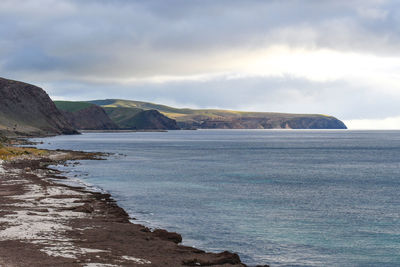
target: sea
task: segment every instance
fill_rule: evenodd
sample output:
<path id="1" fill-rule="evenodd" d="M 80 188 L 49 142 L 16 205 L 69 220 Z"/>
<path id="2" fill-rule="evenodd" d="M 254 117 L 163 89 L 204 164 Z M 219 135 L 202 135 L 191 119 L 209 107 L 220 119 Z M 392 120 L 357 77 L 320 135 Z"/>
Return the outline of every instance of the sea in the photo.
<path id="1" fill-rule="evenodd" d="M 243 262 L 249 265 L 266 264 L 273 266 L 400 266 L 400 131 L 305 130 L 207 130 L 183 131 L 160 132 L 85 133 L 81 135 L 61 136 L 37 139 L 39 148 L 93 151 L 112 153 L 105 161 L 88 160 L 74 166 L 61 166 L 72 182 L 109 192 L 136 222 L 152 228 L 162 228 L 182 234 L 183 244 L 214 252 L 228 250 L 239 254 Z"/>

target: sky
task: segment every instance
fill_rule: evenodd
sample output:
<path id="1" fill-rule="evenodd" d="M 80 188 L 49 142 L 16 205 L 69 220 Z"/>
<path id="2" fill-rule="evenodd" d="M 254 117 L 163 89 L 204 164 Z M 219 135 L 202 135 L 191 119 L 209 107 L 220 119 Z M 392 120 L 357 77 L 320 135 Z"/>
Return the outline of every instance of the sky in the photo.
<path id="1" fill-rule="evenodd" d="M 344 121 L 350 129 L 400 129 L 400 1 L 392 0 L 162 0 L 0 0 L 0 76 L 34 84 L 43 87 L 54 100 L 85 100 L 117 98 L 147 101 L 180 107 L 232 109 L 236 110 L 326 114 L 334 116 Z"/>

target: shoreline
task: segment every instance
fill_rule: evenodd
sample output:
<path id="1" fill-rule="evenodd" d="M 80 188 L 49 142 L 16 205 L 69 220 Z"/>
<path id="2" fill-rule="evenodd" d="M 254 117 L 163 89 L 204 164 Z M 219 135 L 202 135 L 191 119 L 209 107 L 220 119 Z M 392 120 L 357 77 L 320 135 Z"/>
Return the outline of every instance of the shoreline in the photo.
<path id="1" fill-rule="evenodd" d="M 62 266 L 198 266 L 247 266 L 240 261 L 239 255 L 227 251 L 219 253 L 209 253 L 195 248 L 179 245 L 182 240 L 181 235 L 161 229 L 152 230 L 142 225 L 132 223 L 127 213 L 119 207 L 109 194 L 89 191 L 85 188 L 72 186 L 57 182 L 68 178 L 62 176 L 62 172 L 48 168 L 49 165 L 65 164 L 69 160 L 77 161 L 86 159 L 99 160 L 105 154 L 59 150 L 54 151 L 48 150 L 47 156 L 27 156 L 8 161 L 0 161 L 0 204 L 1 208 L 0 231 L 0 265 L 11 266 L 31 266 L 47 264 L 51 265 L 62 264 Z"/>
<path id="2" fill-rule="evenodd" d="M 79 130 L 80 133 L 125 133 L 140 132 L 138 133 L 147 132 L 167 132 L 170 130 L 138 130 L 120 129 L 116 129 L 114 130 Z"/>

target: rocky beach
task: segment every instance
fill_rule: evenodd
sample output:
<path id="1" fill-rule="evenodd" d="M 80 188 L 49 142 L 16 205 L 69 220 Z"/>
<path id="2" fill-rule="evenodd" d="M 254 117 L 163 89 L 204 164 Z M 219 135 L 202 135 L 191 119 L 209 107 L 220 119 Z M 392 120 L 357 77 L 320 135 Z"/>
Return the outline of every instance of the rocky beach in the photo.
<path id="1" fill-rule="evenodd" d="M 227 251 L 220 253 L 209 253 L 190 247 L 179 245 L 183 238 L 179 234 L 160 229 L 152 230 L 144 226 L 132 223 L 128 214 L 118 206 L 109 194 L 88 191 L 86 188 L 70 186 L 59 182 L 65 179 L 60 172 L 49 167 L 51 165 L 74 163 L 83 159 L 101 160 L 105 156 L 99 153 L 90 153 L 70 151 L 47 151 L 21 148 L 15 156 L 0 161 L 0 266 L 142 266 L 244 266 L 238 255 Z"/>

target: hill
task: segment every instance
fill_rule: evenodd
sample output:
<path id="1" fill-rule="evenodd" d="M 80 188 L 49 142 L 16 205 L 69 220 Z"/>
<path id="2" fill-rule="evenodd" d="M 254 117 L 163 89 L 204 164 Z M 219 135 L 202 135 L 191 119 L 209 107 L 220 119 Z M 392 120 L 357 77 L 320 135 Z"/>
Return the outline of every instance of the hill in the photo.
<path id="1" fill-rule="evenodd" d="M 176 130 L 180 128 L 176 125 L 176 121 L 165 116 L 158 111 L 153 109 L 149 110 L 145 110 L 133 108 L 115 107 L 116 108 L 108 107 L 103 107 L 111 119 L 122 129 L 152 130 Z"/>
<path id="2" fill-rule="evenodd" d="M 88 101 L 91 103 L 102 106 L 104 108 L 125 108 L 149 110 L 156 110 L 168 117 L 177 121 L 178 127 L 186 129 L 192 129 L 196 128 L 205 129 L 214 129 L 218 128 L 231 129 L 293 129 L 346 129 L 346 125 L 335 117 L 317 114 L 293 114 L 283 113 L 261 112 L 251 112 L 211 109 L 189 109 L 185 108 L 181 109 L 158 104 L 137 101 L 114 99 L 107 99 L 101 100 Z"/>
<path id="3" fill-rule="evenodd" d="M 101 107 L 93 103 L 87 102 L 63 101 L 55 101 L 57 106 L 72 125 L 78 129 L 87 130 L 109 130 L 113 129 L 146 130 L 172 130 L 179 129 L 176 123 L 176 121 L 165 116 L 156 110 L 151 109 L 145 110 L 138 108 L 112 107 Z"/>
<path id="4" fill-rule="evenodd" d="M 75 129 L 66 119 L 56 107 L 53 102 L 44 90 L 36 86 L 29 84 L 4 78 L 0 78 L 0 133 L 7 135 L 40 136 L 46 135 L 69 134 L 74 134 L 78 132 Z"/>
<path id="5" fill-rule="evenodd" d="M 59 101 L 54 101 L 57 107 L 67 119 L 69 123 L 77 129 L 84 130 L 109 130 L 118 129 L 119 127 L 109 118 L 104 109 L 99 106 L 86 102 Z"/>

